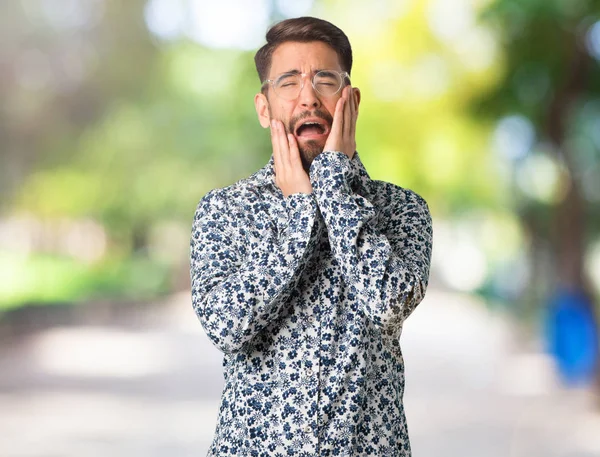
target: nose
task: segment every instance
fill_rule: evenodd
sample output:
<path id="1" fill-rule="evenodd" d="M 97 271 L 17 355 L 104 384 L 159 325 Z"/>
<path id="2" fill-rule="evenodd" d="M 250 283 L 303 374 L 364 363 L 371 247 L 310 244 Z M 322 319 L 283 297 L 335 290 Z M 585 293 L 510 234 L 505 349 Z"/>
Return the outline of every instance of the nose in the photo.
<path id="1" fill-rule="evenodd" d="M 304 81 L 304 83 L 299 96 L 299 103 L 302 107 L 310 109 L 319 108 L 321 105 L 321 101 L 318 93 L 314 89 L 312 85 L 312 81 L 307 77 Z"/>

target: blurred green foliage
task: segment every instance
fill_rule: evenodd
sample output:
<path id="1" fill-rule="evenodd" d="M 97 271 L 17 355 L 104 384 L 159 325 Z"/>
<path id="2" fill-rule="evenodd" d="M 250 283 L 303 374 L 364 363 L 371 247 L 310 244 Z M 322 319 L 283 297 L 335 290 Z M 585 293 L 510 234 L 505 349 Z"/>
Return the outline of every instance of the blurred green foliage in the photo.
<path id="1" fill-rule="evenodd" d="M 71 258 L 45 255 L 26 257 L 5 253 L 0 255 L 0 277 L 4 278 L 0 298 L 0 310 L 18 307 L 24 304 L 40 305 L 98 299 L 118 299 L 137 300 L 152 299 L 170 291 L 170 266 L 152 260 L 145 256 L 135 256 L 124 259 L 106 259 L 92 266 L 86 266 Z"/>
<path id="2" fill-rule="evenodd" d="M 561 287 L 581 290 L 591 298 L 600 288 L 590 282 L 588 265 L 592 263 L 588 255 L 600 229 L 600 141 L 600 121 L 600 0 L 567 1 L 559 0 L 496 0 L 483 10 L 480 19 L 481 23 L 493 29 L 502 43 L 505 58 L 504 69 L 497 84 L 481 94 L 472 106 L 472 115 L 492 120 L 511 115 L 532 128 L 532 147 L 522 154 L 513 154 L 510 166 L 514 177 L 512 206 L 531 242 L 528 251 L 532 272 L 524 300 L 534 315 L 544 310 L 543 303 Z M 545 174 L 553 184 L 546 193 L 538 183 Z"/>
<path id="3" fill-rule="evenodd" d="M 105 255 L 92 261 L 66 255 L 52 242 L 37 243 L 26 255 L 13 254 L 6 239 L 0 257 L 0 306 L 13 306 L 21 302 L 80 300 L 95 296 L 143 297 L 172 290 L 183 282 L 175 276 L 185 270 L 190 224 L 197 201 L 210 189 L 230 184 L 265 165 L 271 153 L 269 134 L 258 125 L 252 99 L 260 87 L 253 60 L 254 52 L 211 48 L 185 38 L 168 41 L 154 37 L 144 22 L 145 0 L 82 2 L 87 19 L 76 26 L 58 26 L 40 0 L 0 4 L 0 55 L 15 77 L 0 80 L 0 136 L 3 145 L 0 165 L 1 220 L 30 214 L 40 221 L 92 219 L 106 231 Z M 452 29 L 453 6 L 437 0 L 407 2 L 403 11 L 393 2 L 378 2 L 378 9 L 365 2 L 315 1 L 315 14 L 331 20 L 348 34 L 354 49 L 353 84 L 363 92 L 357 134 L 358 149 L 371 176 L 410 188 L 425 196 L 443 235 L 443 221 L 459 221 L 462 235 L 485 253 L 489 275 L 479 285 L 491 294 L 498 293 L 493 272 L 500 267 L 510 271 L 513 257 L 521 255 L 530 234 L 519 222 L 527 216 L 543 226 L 548 217 L 539 202 L 527 203 L 525 215 L 509 162 L 491 151 L 490 135 L 500 117 L 517 112 L 541 126 L 554 86 L 567 79 L 572 48 L 567 48 L 565 36 L 597 13 L 597 1 L 524 1 L 473 2 L 476 11 L 486 11 L 481 24 L 474 22 L 458 35 Z M 452 270 L 451 254 L 440 255 Z M 274 7 L 272 20 L 281 19 L 281 12 Z M 597 92 L 599 78 L 589 85 Z M 590 157 L 597 164 L 597 149 Z"/>

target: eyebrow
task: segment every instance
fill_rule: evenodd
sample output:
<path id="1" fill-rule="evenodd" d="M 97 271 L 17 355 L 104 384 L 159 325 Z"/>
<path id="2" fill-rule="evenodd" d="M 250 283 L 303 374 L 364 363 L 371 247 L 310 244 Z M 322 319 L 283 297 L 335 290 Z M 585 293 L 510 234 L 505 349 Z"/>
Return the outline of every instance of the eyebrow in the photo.
<path id="1" fill-rule="evenodd" d="M 287 71 L 280 74 L 281 75 L 298 75 L 302 73 L 302 72 L 297 69 L 294 69 Z M 315 73 L 317 73 L 321 71 L 323 71 L 326 69 L 316 69 L 312 71 Z"/>

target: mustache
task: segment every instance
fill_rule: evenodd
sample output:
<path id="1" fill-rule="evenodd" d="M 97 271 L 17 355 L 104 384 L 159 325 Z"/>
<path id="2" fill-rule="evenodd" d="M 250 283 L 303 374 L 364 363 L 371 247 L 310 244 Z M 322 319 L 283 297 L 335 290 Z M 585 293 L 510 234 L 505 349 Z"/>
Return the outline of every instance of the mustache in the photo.
<path id="1" fill-rule="evenodd" d="M 317 109 L 312 112 L 306 111 L 297 115 L 290 119 L 288 127 L 288 133 L 292 133 L 295 132 L 295 128 L 298 122 L 300 122 L 305 119 L 312 117 L 316 117 L 321 119 L 327 122 L 330 127 L 333 122 L 333 117 L 327 112 Z"/>

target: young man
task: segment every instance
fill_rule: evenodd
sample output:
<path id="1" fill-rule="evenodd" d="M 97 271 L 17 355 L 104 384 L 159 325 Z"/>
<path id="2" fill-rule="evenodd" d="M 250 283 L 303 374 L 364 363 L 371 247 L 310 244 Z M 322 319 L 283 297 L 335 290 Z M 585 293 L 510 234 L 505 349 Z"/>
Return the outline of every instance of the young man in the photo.
<path id="1" fill-rule="evenodd" d="M 350 84 L 352 53 L 347 36 L 330 22 L 310 17 L 282 20 L 267 32 L 267 42 L 254 57 L 263 89 L 254 98 L 260 124 L 271 131 L 273 153 L 268 163 L 255 174 L 228 187 L 212 190 L 202 198 L 195 213 L 191 242 L 192 305 L 207 335 L 222 352 L 225 382 L 215 435 L 208 456 L 411 456 L 410 445 L 403 406 L 404 368 L 399 339 L 404 321 L 423 299 L 428 282 L 432 240 L 431 218 L 426 202 L 414 192 L 395 185 L 370 179 L 356 151 L 355 130 L 361 91 Z"/>

